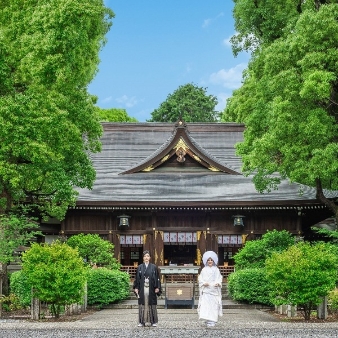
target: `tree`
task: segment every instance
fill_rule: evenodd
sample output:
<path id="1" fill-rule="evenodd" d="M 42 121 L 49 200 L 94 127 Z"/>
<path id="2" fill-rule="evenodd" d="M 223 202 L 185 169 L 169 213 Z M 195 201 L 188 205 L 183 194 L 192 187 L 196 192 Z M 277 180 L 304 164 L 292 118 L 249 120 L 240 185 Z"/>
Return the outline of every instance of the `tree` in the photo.
<path id="1" fill-rule="evenodd" d="M 94 99 L 87 91 L 87 86 L 95 75 L 99 61 L 98 53 L 106 41 L 104 37 L 110 27 L 113 12 L 104 6 L 103 0 L 57 0 L 53 1 L 41 0 L 3 0 L 0 7 L 0 136 L 1 140 L 0 155 L 0 213 L 6 213 L 14 203 L 24 202 L 33 203 L 36 211 L 62 219 L 69 205 L 74 204 L 77 196 L 74 187 L 91 188 L 96 175 L 88 153 L 100 151 L 100 138 L 102 130 L 94 103 Z"/>
<path id="2" fill-rule="evenodd" d="M 246 242 L 245 245 L 234 257 L 236 268 L 236 270 L 251 268 L 261 268 L 265 266 L 265 262 L 268 257 L 270 257 L 273 252 L 281 252 L 285 250 L 289 247 L 295 243 L 294 239 L 292 235 L 285 230 L 280 231 L 275 230 L 269 231 L 263 235 L 261 239 L 249 241 Z"/>
<path id="3" fill-rule="evenodd" d="M 176 122 L 180 117 L 187 122 L 214 122 L 218 121 L 219 113 L 214 110 L 218 102 L 216 97 L 212 95 L 207 95 L 207 88 L 199 87 L 191 83 L 189 83 L 178 87 L 173 93 L 168 95 L 166 101 L 162 102 L 158 109 L 155 109 L 151 114 L 152 118 L 147 122 Z"/>
<path id="4" fill-rule="evenodd" d="M 312 308 L 321 303 L 322 297 L 327 296 L 330 291 L 334 289 L 337 279 L 337 272 L 338 264 L 337 249 L 330 244 L 318 243 L 314 245 L 304 242 L 300 242 L 282 253 L 273 253 L 271 257 L 266 260 L 266 271 L 268 280 L 272 287 L 271 296 L 274 304 L 279 305 L 286 304 L 295 305 L 299 308 L 303 308 L 304 316 L 305 320 L 309 320 Z"/>
<path id="5" fill-rule="evenodd" d="M 67 240 L 67 244 L 71 247 L 78 250 L 79 254 L 86 262 L 91 263 L 95 263 L 97 264 L 115 268 L 121 267 L 113 256 L 114 252 L 114 245 L 108 241 L 103 239 L 97 234 L 79 234 L 71 237 Z"/>
<path id="6" fill-rule="evenodd" d="M 298 18 L 300 13 L 306 4 L 301 4 L 300 1 L 289 0 L 279 1 L 262 1 L 240 0 L 233 0 L 235 4 L 233 14 L 235 21 L 235 29 L 237 33 L 230 39 L 233 49 L 235 55 L 242 51 L 256 51 L 262 45 L 268 44 L 284 36 L 288 32 L 285 28 L 291 23 Z"/>
<path id="7" fill-rule="evenodd" d="M 100 121 L 105 122 L 138 122 L 136 118 L 130 117 L 127 113 L 125 109 L 112 108 L 108 109 L 104 109 L 97 107 L 98 112 L 100 119 Z"/>
<path id="8" fill-rule="evenodd" d="M 33 296 L 41 301 L 51 304 L 52 312 L 58 319 L 62 306 L 81 302 L 84 294 L 84 287 L 87 276 L 87 270 L 84 265 L 83 261 L 76 250 L 64 243 L 54 242 L 55 243 L 42 245 L 34 243 L 28 251 L 23 254 L 22 270 L 30 285 L 33 289 Z"/>
<path id="9" fill-rule="evenodd" d="M 233 97 L 229 99 L 222 119 L 224 121 L 233 121 L 245 123 L 244 141 L 237 146 L 237 153 L 243 158 L 243 172 L 247 175 L 253 174 L 256 189 L 261 192 L 277 188 L 282 179 L 287 178 L 291 181 L 316 188 L 316 197 L 330 208 L 338 220 L 338 209 L 334 202 L 326 197 L 324 190 L 338 190 L 338 147 L 337 138 L 338 94 L 338 54 L 337 50 L 338 38 L 338 1 L 281 1 L 253 2 L 256 6 L 253 18 L 261 12 L 265 20 L 255 21 L 250 29 L 249 14 L 243 11 L 250 11 L 248 1 L 238 0 L 235 11 L 238 27 L 242 27 L 241 35 L 243 47 L 252 46 L 254 53 L 244 76 L 243 86 L 234 92 Z M 278 16 L 276 34 L 273 33 L 273 17 Z M 249 40 L 249 33 L 253 34 L 255 41 Z M 282 18 L 286 19 L 285 14 L 289 15 L 283 26 Z M 269 14 L 275 10 L 275 15 L 269 18 Z M 246 20 L 241 21 L 241 13 Z M 235 48 L 240 48 L 238 43 Z"/>
<path id="10" fill-rule="evenodd" d="M 16 249 L 20 246 L 26 246 L 32 241 L 34 237 L 42 233 L 36 229 L 38 229 L 38 225 L 35 221 L 24 216 L 20 216 L 13 214 L 8 214 L 6 215 L 0 215 L 0 262 L 7 264 L 8 263 L 15 260 L 16 258 L 14 255 Z"/>

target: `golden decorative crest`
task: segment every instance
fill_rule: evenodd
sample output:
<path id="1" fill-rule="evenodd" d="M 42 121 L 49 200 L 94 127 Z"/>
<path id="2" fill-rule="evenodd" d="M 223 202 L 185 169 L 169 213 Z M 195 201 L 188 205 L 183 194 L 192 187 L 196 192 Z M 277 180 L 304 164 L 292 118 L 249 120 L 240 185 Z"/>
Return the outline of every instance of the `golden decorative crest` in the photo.
<path id="1" fill-rule="evenodd" d="M 184 292 L 180 289 L 177 289 L 177 295 L 182 295 L 183 293 Z"/>
<path id="2" fill-rule="evenodd" d="M 197 155 L 193 154 L 193 157 L 196 161 L 201 162 L 201 160 Z"/>
<path id="3" fill-rule="evenodd" d="M 161 162 L 165 162 L 169 157 L 169 154 L 168 154 L 162 158 L 161 161 Z"/>
<path id="4" fill-rule="evenodd" d="M 181 148 L 185 150 L 186 152 L 189 148 L 186 144 L 182 138 L 180 138 L 178 142 L 174 148 L 172 149 L 177 149 Z"/>
<path id="5" fill-rule="evenodd" d="M 221 171 L 220 170 L 212 166 L 208 166 L 210 167 L 208 169 L 215 172 Z"/>
<path id="6" fill-rule="evenodd" d="M 148 167 L 142 170 L 142 171 L 147 172 L 152 171 L 154 169 L 152 165 Z"/>

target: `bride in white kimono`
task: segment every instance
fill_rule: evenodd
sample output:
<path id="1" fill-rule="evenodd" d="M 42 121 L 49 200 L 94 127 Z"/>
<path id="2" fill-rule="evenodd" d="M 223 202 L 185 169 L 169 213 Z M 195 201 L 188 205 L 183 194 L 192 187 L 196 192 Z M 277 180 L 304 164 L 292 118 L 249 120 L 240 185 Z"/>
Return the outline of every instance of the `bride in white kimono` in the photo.
<path id="1" fill-rule="evenodd" d="M 204 319 L 208 327 L 214 326 L 218 320 L 218 317 L 223 315 L 222 308 L 222 293 L 221 295 L 222 280 L 223 278 L 217 266 L 218 261 L 218 257 L 216 253 L 212 251 L 206 251 L 203 256 L 203 262 L 205 266 L 202 270 L 198 278 L 200 295 L 199 300 L 198 309 L 199 319 Z"/>

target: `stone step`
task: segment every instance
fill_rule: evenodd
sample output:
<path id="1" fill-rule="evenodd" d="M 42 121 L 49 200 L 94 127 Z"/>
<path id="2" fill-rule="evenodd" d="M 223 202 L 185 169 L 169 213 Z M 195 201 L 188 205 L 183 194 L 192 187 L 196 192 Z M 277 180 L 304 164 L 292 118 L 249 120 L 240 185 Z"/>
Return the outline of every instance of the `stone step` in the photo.
<path id="1" fill-rule="evenodd" d="M 273 308 L 259 304 L 248 304 L 236 302 L 232 300 L 228 299 L 230 300 L 222 300 L 222 308 L 225 309 L 273 309 Z M 137 300 L 124 300 L 124 301 L 114 304 L 110 304 L 106 306 L 102 307 L 104 308 L 123 309 L 137 309 L 138 305 Z M 165 307 L 165 300 L 163 299 L 158 299 L 158 303 L 157 308 L 160 309 L 164 309 Z M 196 299 L 195 298 L 194 304 L 194 308 L 197 309 L 198 304 L 198 300 Z M 170 308 L 179 308 L 183 306 L 176 305 L 174 306 L 172 305 L 167 306 Z M 191 308 L 191 306 L 185 306 L 185 308 Z"/>

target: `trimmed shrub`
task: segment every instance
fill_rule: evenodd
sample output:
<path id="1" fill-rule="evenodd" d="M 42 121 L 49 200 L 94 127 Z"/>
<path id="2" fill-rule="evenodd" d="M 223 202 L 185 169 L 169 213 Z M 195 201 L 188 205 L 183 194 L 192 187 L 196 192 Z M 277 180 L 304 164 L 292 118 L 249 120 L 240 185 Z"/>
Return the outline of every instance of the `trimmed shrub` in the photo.
<path id="1" fill-rule="evenodd" d="M 251 304 L 256 303 L 262 304 L 270 306 L 272 305 L 271 301 L 269 296 L 271 291 L 270 286 L 267 279 L 265 269 L 263 268 L 254 268 L 250 269 L 239 270 L 231 274 L 228 279 L 228 290 L 230 295 L 234 300 L 246 302 Z"/>
<path id="2" fill-rule="evenodd" d="M 50 244 L 41 244 L 34 243 L 29 250 L 24 253 L 22 257 L 22 272 L 27 276 L 28 282 L 33 288 L 34 296 L 42 301 L 51 305 L 53 315 L 58 319 L 63 306 L 83 302 L 84 288 L 88 269 L 84 266 L 83 259 L 79 256 L 78 251 L 63 243 L 57 241 Z"/>
<path id="3" fill-rule="evenodd" d="M 122 272 L 119 270 L 110 270 L 106 268 L 91 269 L 88 274 L 87 288 L 88 292 L 87 297 L 88 305 L 95 305 L 99 306 L 106 305 L 123 300 L 128 298 L 130 290 L 129 291 L 130 285 L 129 286 L 130 277 L 128 273 Z"/>

